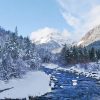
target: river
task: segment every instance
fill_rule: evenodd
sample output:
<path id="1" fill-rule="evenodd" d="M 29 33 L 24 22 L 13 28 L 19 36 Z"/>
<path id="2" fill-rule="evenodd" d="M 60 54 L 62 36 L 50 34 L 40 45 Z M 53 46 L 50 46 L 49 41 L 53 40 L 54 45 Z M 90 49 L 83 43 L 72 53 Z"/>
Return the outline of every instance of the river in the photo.
<path id="1" fill-rule="evenodd" d="M 50 93 L 47 93 L 42 96 L 37 99 L 39 100 L 40 98 L 40 100 L 44 99 L 42 100 L 100 100 L 100 80 L 98 80 L 88 77 L 81 75 L 77 75 L 74 73 L 72 73 L 67 71 L 59 70 L 51 69 L 43 67 L 42 70 L 47 74 L 51 76 L 50 80 L 50 84 L 49 85 L 51 86 L 52 90 Z"/>

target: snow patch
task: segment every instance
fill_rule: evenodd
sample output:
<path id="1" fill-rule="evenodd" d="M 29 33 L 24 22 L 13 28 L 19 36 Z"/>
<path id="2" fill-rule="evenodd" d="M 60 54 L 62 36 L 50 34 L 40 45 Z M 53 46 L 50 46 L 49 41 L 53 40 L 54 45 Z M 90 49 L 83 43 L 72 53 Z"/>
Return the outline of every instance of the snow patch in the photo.
<path id="1" fill-rule="evenodd" d="M 55 49 L 51 51 L 53 54 L 60 53 L 62 49 L 61 47 L 56 49 Z"/>
<path id="2" fill-rule="evenodd" d="M 73 87 L 74 86 L 78 85 L 77 84 L 77 80 L 72 80 Z"/>
<path id="3" fill-rule="evenodd" d="M 55 69 L 59 67 L 57 64 L 49 63 L 43 63 L 42 66 L 46 67 L 44 68 Z"/>
<path id="4" fill-rule="evenodd" d="M 81 41 L 76 45 L 79 46 L 83 43 L 85 42 L 83 41 Z"/>

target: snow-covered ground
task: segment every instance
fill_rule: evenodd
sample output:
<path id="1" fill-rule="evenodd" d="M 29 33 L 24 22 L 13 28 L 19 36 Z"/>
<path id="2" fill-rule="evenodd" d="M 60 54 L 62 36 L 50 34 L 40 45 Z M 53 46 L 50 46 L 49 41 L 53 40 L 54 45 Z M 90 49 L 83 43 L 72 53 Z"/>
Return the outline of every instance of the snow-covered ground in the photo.
<path id="1" fill-rule="evenodd" d="M 7 83 L 6 83 L 2 81 L 0 81 L 0 90 L 2 90 L 8 88 L 12 88 L 12 89 L 4 91 L 5 92 L 0 93 L 0 99 L 3 98 L 25 98 L 25 97 L 27 98 L 29 96 L 39 96 L 51 91 L 51 89 L 49 85 L 50 79 L 50 77 L 43 72 L 39 71 L 35 71 L 37 72 L 29 72 L 22 78 L 24 79 L 15 79 L 11 80 Z"/>
<path id="2" fill-rule="evenodd" d="M 49 85 L 50 80 L 50 76 L 49 76 L 43 72 L 39 71 L 35 71 L 33 72 L 29 72 L 21 79 L 13 79 L 11 80 L 7 83 L 3 81 L 0 81 L 0 90 L 8 89 L 10 90 L 7 90 L 0 93 L 0 99 L 5 98 L 5 97 L 8 98 L 27 98 L 29 96 L 39 96 L 44 94 L 48 92 L 51 92 L 51 87 Z M 83 66 L 78 64 L 75 66 L 73 66 L 69 68 L 64 68 L 61 66 L 55 65 L 57 64 L 50 63 L 48 64 L 46 63 L 42 65 L 46 68 L 58 70 L 61 70 L 68 71 L 73 73 L 85 75 L 87 77 L 92 77 L 98 79 L 100 79 L 100 63 L 90 63 Z M 77 80 L 71 80 L 73 81 L 73 85 L 77 85 Z M 52 86 L 54 85 L 53 83 Z M 10 89 L 8 88 L 12 88 Z"/>

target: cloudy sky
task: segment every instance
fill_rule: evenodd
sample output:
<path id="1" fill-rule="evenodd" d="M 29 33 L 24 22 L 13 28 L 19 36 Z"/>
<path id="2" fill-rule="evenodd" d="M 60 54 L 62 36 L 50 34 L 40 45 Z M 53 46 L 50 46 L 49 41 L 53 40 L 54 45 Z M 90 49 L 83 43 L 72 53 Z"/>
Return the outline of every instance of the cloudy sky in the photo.
<path id="1" fill-rule="evenodd" d="M 70 34 L 66 36 L 69 36 L 74 39 L 78 39 L 89 30 L 99 24 L 100 24 L 100 0 L 0 0 L 0 25 L 5 28 L 10 30 L 14 31 L 15 26 L 17 26 L 19 31 L 19 35 L 28 36 L 32 32 L 37 33 L 35 32 L 46 28 L 48 28 L 47 27 L 52 29 L 52 28 L 56 30 L 65 34 Z M 75 38 L 76 37 L 78 38 Z"/>

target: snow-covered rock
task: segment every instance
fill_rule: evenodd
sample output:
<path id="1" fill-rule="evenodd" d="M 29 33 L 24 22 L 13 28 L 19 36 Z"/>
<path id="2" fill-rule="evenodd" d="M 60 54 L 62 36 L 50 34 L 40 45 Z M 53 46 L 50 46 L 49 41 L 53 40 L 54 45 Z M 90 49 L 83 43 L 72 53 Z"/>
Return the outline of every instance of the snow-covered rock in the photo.
<path id="1" fill-rule="evenodd" d="M 77 80 L 72 80 L 72 85 L 75 86 L 77 85 Z"/>

